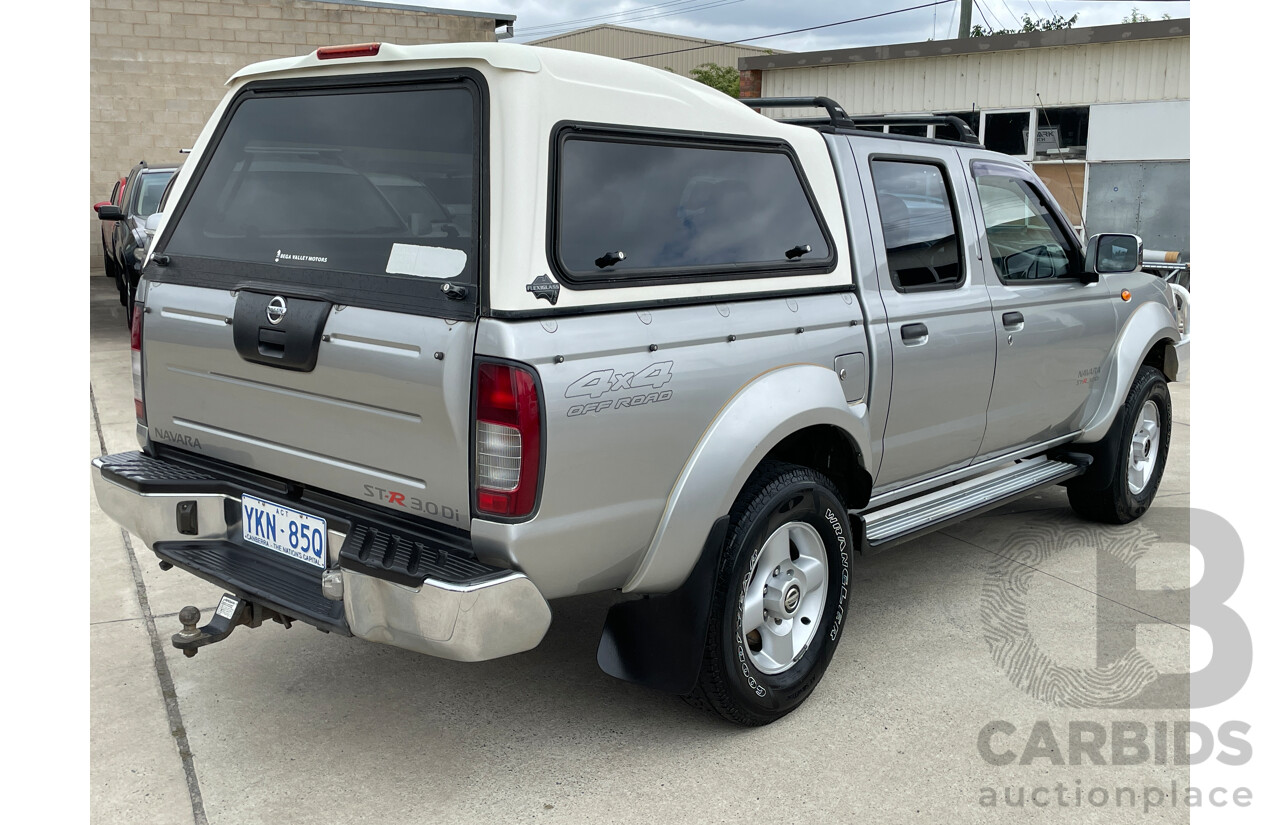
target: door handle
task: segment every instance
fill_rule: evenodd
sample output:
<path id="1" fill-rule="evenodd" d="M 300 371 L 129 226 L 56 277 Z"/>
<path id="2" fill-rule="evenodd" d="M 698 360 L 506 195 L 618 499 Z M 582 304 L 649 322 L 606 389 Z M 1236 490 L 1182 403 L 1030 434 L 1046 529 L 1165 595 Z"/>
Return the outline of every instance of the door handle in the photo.
<path id="1" fill-rule="evenodd" d="M 903 341 L 908 345 L 918 345 L 923 344 L 927 341 L 928 335 L 928 330 L 926 325 L 922 323 L 904 324 L 901 328 L 901 336 Z"/>
<path id="2" fill-rule="evenodd" d="M 1014 329 L 1021 328 L 1024 323 L 1024 315 L 1020 312 L 1012 311 L 1003 313 L 1002 317 L 1003 325 L 1007 328 Z"/>

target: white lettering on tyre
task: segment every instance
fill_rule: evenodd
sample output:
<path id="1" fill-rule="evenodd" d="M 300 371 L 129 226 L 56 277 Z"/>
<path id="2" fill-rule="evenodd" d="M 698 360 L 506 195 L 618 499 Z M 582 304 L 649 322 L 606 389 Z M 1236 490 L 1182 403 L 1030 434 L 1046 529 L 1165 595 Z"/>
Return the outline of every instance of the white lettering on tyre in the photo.
<path id="1" fill-rule="evenodd" d="M 841 562 L 841 587 L 832 626 L 829 635 L 829 640 L 834 642 L 838 636 L 841 628 L 848 591 L 848 586 L 850 577 L 849 566 L 849 556 L 846 537 L 841 523 L 838 516 L 828 507 L 824 515 L 835 533 L 838 543 Z"/>

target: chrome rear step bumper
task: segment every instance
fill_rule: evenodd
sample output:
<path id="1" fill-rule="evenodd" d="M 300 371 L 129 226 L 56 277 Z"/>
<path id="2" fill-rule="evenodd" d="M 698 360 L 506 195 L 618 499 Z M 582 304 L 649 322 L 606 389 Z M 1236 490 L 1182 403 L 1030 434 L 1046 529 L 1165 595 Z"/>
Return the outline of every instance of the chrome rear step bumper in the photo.
<path id="1" fill-rule="evenodd" d="M 240 596 L 317 627 L 452 660 L 480 662 L 537 647 L 549 626 L 551 615 L 547 602 L 525 574 L 484 564 L 463 551 L 461 540 L 406 532 L 384 522 L 372 523 L 354 508 L 342 510 L 337 499 L 320 497 L 294 504 L 327 519 L 328 553 L 324 570 L 242 541 L 240 493 L 286 501 L 284 491 L 258 485 L 252 477 L 130 452 L 92 460 L 92 480 L 99 505 L 108 516 L 144 542 L 164 562 L 178 566 Z"/>

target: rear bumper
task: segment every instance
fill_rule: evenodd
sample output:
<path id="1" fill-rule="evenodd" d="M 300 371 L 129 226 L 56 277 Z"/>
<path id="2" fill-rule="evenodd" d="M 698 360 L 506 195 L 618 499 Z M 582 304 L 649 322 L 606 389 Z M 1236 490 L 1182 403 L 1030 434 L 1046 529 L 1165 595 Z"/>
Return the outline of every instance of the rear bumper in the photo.
<path id="1" fill-rule="evenodd" d="M 127 453 L 97 458 L 92 463 L 92 480 L 99 505 L 110 518 L 138 537 L 161 558 L 243 597 L 320 628 L 453 660 L 480 661 L 529 650 L 540 642 L 550 624 L 550 607 L 532 582 L 520 572 L 483 565 L 468 554 L 464 538 L 415 531 L 323 494 L 290 496 L 287 486 L 234 472 L 221 473 L 218 467 Z M 327 519 L 328 556 L 324 570 L 242 541 L 240 495 L 244 493 L 283 502 Z"/>

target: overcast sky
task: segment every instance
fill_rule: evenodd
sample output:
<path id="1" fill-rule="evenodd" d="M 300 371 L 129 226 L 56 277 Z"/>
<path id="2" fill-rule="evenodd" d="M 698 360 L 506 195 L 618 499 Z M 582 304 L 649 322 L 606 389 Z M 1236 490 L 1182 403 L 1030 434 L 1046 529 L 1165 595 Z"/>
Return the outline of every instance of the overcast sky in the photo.
<path id="1" fill-rule="evenodd" d="M 517 14 L 515 42 L 526 42 L 566 31 L 607 23 L 723 41 L 734 40 L 820 25 L 923 4 L 932 0 L 482 0 L 468 3 L 451 0 L 393 0 L 397 2 L 430 6 Z M 800 51 L 954 38 L 958 26 L 959 0 L 950 0 L 941 5 L 803 33 L 752 41 L 752 45 Z M 1034 19 L 1058 15 L 1066 17 L 1079 13 L 1076 27 L 1120 23 L 1135 7 L 1154 20 L 1165 14 L 1175 18 L 1190 17 L 1190 2 L 1159 2 L 1132 0 L 974 0 L 973 23 L 996 29 L 1020 27 L 1022 15 L 1029 14 Z"/>

